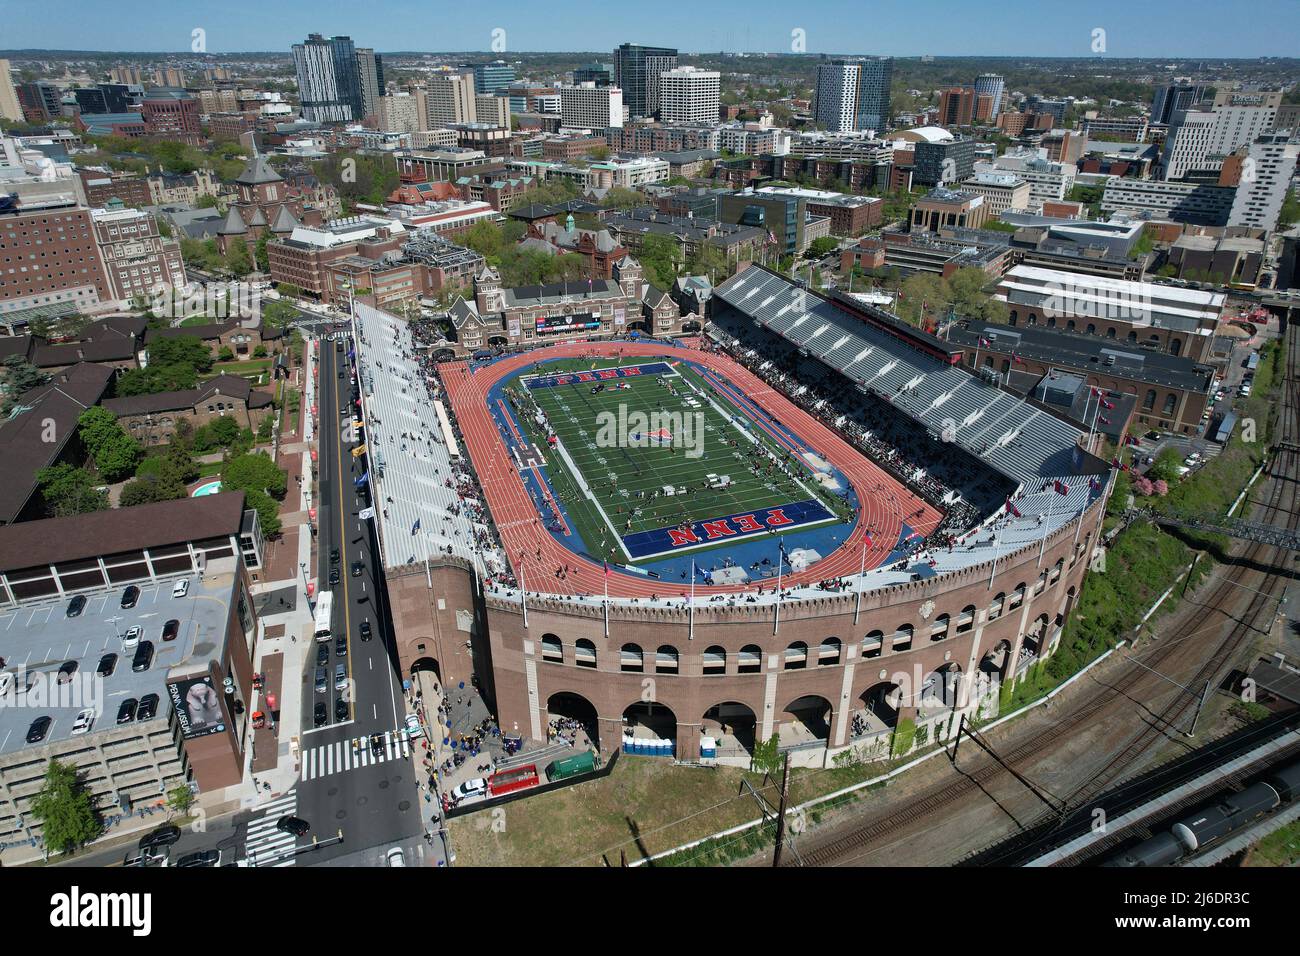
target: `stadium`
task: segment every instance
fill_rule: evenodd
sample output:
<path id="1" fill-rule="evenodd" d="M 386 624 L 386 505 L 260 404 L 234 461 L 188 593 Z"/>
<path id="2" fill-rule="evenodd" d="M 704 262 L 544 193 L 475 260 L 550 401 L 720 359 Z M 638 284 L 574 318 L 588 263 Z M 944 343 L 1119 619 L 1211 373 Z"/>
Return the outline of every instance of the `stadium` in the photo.
<path id="1" fill-rule="evenodd" d="M 776 737 L 801 765 L 823 765 L 844 749 L 886 755 L 901 723 L 943 740 L 963 714 L 988 713 L 1000 686 L 1052 652 L 1089 562 L 1109 487 L 1109 466 L 1087 449 L 1090 436 L 1045 407 L 1008 392 L 959 350 L 847 295 L 819 295 L 764 267 L 751 266 L 718 287 L 702 334 L 672 338 L 585 327 L 525 350 L 452 360 L 403 320 L 358 303 L 354 320 L 357 371 L 379 535 L 402 670 L 435 669 L 444 681 L 477 681 L 505 728 L 544 743 L 552 720 L 577 720 L 598 748 L 745 765 L 756 742 Z"/>

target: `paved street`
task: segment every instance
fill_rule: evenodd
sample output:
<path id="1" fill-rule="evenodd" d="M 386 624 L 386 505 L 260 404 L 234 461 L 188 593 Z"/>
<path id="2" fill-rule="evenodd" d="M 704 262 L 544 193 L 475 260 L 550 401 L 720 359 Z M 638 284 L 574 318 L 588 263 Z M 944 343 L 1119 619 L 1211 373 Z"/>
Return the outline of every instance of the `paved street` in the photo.
<path id="1" fill-rule="evenodd" d="M 368 502 L 357 493 L 356 480 L 363 473 L 351 454 L 351 407 L 347 354 L 324 340 L 320 354 L 322 365 L 317 403 L 319 408 L 317 594 L 329 589 L 334 595 L 332 635 L 328 643 L 327 692 L 315 692 L 316 649 L 304 654 L 302 727 L 314 728 L 314 705 L 326 702 L 329 724 L 318 729 L 304 729 L 300 743 L 301 780 L 296 789 L 298 814 L 312 825 L 312 832 L 324 838 L 343 828 L 344 842 L 298 859 L 300 865 L 322 862 L 372 847 L 384 848 L 423 835 L 409 744 L 403 731 L 405 710 L 400 676 L 396 673 L 380 563 L 373 554 L 374 542 L 369 526 L 356 515 Z M 334 672 L 339 662 L 345 664 L 349 685 L 343 692 L 335 689 Z M 331 550 L 338 548 L 339 584 L 329 584 Z M 347 701 L 348 719 L 336 720 L 334 710 L 340 698 Z M 369 621 L 374 638 L 362 642 L 359 631 L 363 621 Z M 334 642 L 339 635 L 348 635 L 346 652 L 339 656 Z M 383 735 L 377 750 L 372 754 L 368 745 L 371 734 Z M 365 570 L 357 577 L 351 573 L 355 562 L 362 562 Z"/>

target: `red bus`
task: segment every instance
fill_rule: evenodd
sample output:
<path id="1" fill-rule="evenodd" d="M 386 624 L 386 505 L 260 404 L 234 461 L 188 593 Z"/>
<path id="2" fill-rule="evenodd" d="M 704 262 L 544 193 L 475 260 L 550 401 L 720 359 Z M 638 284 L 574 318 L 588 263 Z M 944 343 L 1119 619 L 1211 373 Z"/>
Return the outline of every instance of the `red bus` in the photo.
<path id="1" fill-rule="evenodd" d="M 539 775 L 535 765 L 531 764 L 493 774 L 487 779 L 487 784 L 490 795 L 498 796 L 539 785 Z"/>

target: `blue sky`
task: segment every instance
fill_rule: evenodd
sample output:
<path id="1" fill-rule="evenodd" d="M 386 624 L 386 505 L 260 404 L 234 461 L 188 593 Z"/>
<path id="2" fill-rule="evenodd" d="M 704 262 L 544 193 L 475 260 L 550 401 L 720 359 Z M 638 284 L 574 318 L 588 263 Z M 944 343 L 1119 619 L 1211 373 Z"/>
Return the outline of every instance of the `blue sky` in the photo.
<path id="1" fill-rule="evenodd" d="M 1293 0 L 1091 0 L 817 0 L 798 5 L 785 0 L 717 0 L 713 2 L 535 2 L 447 3 L 436 0 L 213 0 L 89 2 L 85 0 L 0 1 L 0 48 L 43 48 L 127 51 L 190 52 L 192 30 L 204 29 L 210 53 L 286 49 L 309 32 L 350 35 L 356 43 L 381 50 L 488 51 L 494 29 L 504 30 L 506 51 L 606 50 L 626 41 L 677 46 L 681 51 L 790 51 L 792 30 L 804 30 L 807 52 L 882 54 L 1091 56 L 1094 28 L 1105 30 L 1105 56 L 1241 57 L 1298 55 L 1300 4 Z"/>

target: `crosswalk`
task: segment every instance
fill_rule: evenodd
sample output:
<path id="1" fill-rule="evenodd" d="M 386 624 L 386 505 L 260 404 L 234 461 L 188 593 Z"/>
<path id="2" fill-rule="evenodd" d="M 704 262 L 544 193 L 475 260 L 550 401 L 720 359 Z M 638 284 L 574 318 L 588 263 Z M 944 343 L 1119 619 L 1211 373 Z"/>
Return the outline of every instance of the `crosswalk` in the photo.
<path id="1" fill-rule="evenodd" d="M 297 806 L 296 791 L 293 791 L 262 806 L 263 815 L 248 824 L 245 840 L 245 856 L 250 866 L 269 866 L 282 867 L 294 865 L 295 857 L 290 851 L 298 840 L 293 834 L 280 832 L 276 828 L 277 821 L 284 816 L 295 814 Z"/>
<path id="2" fill-rule="evenodd" d="M 383 733 L 383 742 L 378 751 L 373 753 L 369 736 L 361 736 L 315 747 L 305 751 L 303 755 L 301 779 L 305 781 L 316 779 L 400 758 L 409 757 L 411 749 L 409 731 L 403 729 Z"/>

